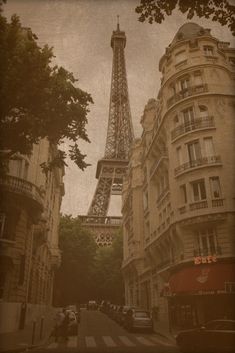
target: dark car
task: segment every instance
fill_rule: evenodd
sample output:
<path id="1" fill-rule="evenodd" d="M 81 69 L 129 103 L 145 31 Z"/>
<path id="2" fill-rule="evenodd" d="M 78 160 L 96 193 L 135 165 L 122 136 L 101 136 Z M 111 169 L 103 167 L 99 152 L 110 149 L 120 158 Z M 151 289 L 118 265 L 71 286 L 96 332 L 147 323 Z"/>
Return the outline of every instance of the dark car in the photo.
<path id="1" fill-rule="evenodd" d="M 182 331 L 177 335 L 176 340 L 181 352 L 184 353 L 198 352 L 203 353 L 226 353 L 235 351 L 235 320 L 214 320 L 205 324 L 205 326 L 189 330 Z"/>
<path id="2" fill-rule="evenodd" d="M 129 331 L 138 330 L 140 329 L 143 330 L 153 331 L 153 323 L 149 312 L 144 309 L 129 309 L 126 314 L 125 321 L 125 326 Z"/>

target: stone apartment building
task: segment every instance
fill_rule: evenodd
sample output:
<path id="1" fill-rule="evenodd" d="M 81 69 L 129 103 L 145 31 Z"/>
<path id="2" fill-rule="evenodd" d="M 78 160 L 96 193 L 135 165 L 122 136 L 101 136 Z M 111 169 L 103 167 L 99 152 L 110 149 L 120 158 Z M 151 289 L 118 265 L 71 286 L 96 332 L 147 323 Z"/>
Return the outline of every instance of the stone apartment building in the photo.
<path id="1" fill-rule="evenodd" d="M 40 141 L 38 145 L 34 145 L 32 154 L 28 156 L 17 155 L 15 159 L 10 161 L 8 175 L 0 180 L 1 195 L 0 214 L 0 260 L 1 264 L 0 271 L 0 322 L 0 331 L 9 331 L 21 328 L 39 311 L 43 314 L 52 304 L 53 286 L 55 269 L 60 265 L 60 252 L 58 246 L 58 236 L 59 214 L 62 197 L 64 193 L 63 177 L 64 171 L 58 168 L 46 174 L 42 171 L 40 164 L 49 161 L 56 153 L 56 147 L 50 145 L 48 141 L 45 139 Z M 8 320 L 4 320 L 7 314 Z"/>
<path id="2" fill-rule="evenodd" d="M 235 318 L 235 221 L 234 217 L 235 205 L 235 168 L 234 164 L 235 138 L 235 49 L 229 47 L 229 43 L 221 42 L 210 33 L 210 29 L 205 29 L 194 23 L 186 23 L 178 31 L 159 63 L 159 69 L 162 74 L 161 86 L 157 99 L 150 99 L 145 108 L 141 121 L 143 132 L 141 138 L 135 141 L 132 148 L 129 167 L 123 189 L 123 202 L 122 209 L 123 217 L 124 249 L 123 272 L 125 284 L 125 296 L 127 304 L 140 306 L 152 311 L 155 327 L 160 325 L 173 330 L 178 328 L 191 327 L 215 318 Z"/>

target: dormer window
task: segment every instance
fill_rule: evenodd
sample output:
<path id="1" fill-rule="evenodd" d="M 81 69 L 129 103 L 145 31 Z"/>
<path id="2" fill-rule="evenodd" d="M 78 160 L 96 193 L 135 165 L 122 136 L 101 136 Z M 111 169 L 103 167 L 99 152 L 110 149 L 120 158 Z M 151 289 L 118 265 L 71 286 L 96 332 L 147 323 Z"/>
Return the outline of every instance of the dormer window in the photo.
<path id="1" fill-rule="evenodd" d="M 205 55 L 208 56 L 213 56 L 214 54 L 214 48 L 211 46 L 203 46 L 203 50 Z"/>

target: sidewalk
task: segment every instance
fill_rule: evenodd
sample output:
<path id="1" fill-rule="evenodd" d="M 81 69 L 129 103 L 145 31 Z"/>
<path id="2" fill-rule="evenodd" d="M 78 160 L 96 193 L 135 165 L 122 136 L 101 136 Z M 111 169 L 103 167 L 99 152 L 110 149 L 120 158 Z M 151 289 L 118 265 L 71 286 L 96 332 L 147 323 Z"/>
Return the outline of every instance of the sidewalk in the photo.
<path id="1" fill-rule="evenodd" d="M 159 335 L 167 339 L 172 343 L 176 343 L 175 336 L 176 338 L 177 332 L 178 331 L 170 332 L 168 328 L 169 327 L 164 326 L 159 322 L 154 322 L 154 332 Z"/>
<path id="2" fill-rule="evenodd" d="M 40 335 L 40 323 L 38 320 L 36 323 L 34 337 L 33 336 L 33 323 L 22 330 L 19 330 L 15 332 L 5 333 L 0 334 L 0 353 L 6 353 L 22 352 L 27 349 L 32 348 L 36 346 L 42 345 L 46 343 L 53 328 L 53 320 L 47 320 L 43 325 L 43 329 L 41 333 L 41 338 Z"/>

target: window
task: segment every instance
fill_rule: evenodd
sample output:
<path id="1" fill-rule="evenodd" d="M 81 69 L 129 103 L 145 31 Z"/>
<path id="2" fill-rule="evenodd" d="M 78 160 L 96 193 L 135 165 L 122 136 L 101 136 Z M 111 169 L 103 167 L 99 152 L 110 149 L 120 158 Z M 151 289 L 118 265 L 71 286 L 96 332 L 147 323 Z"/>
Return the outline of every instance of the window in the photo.
<path id="1" fill-rule="evenodd" d="M 177 147 L 176 151 L 177 155 L 177 159 L 178 165 L 182 165 L 183 162 L 182 157 L 182 148 L 181 147 Z"/>
<path id="2" fill-rule="evenodd" d="M 202 105 L 200 105 L 199 108 L 200 113 L 198 114 L 200 114 L 200 118 L 203 118 L 208 116 L 208 110 L 206 106 Z"/>
<path id="3" fill-rule="evenodd" d="M 186 60 L 187 58 L 186 56 L 186 52 L 185 51 L 181 51 L 175 54 L 175 63 L 178 64 Z"/>
<path id="4" fill-rule="evenodd" d="M 211 192 L 212 198 L 221 198 L 221 189 L 220 184 L 219 177 L 211 177 L 209 178 L 210 182 Z"/>
<path id="5" fill-rule="evenodd" d="M 205 156 L 209 157 L 210 156 L 214 156 L 215 154 L 214 148 L 213 141 L 212 137 L 207 137 L 209 138 L 204 138 L 204 144 Z"/>
<path id="6" fill-rule="evenodd" d="M 197 232 L 198 240 L 199 247 L 201 256 L 205 256 L 212 255 L 216 254 L 217 242 L 215 230 L 214 228 L 207 228 L 209 229 L 200 230 Z"/>
<path id="7" fill-rule="evenodd" d="M 19 276 L 18 284 L 21 285 L 23 285 L 25 276 L 25 255 L 21 255 L 20 260 Z"/>
<path id="8" fill-rule="evenodd" d="M 3 236 L 5 221 L 5 215 L 6 214 L 0 213 L 0 238 L 4 237 Z"/>
<path id="9" fill-rule="evenodd" d="M 183 113 L 183 117 L 186 131 L 192 130 L 191 129 L 192 124 L 193 126 L 194 120 L 194 114 L 193 107 L 190 107 L 186 109 L 181 113 Z"/>
<path id="10" fill-rule="evenodd" d="M 23 179 L 24 178 L 26 181 L 28 177 L 28 175 L 29 163 L 26 161 L 25 160 L 24 173 Z"/>
<path id="11" fill-rule="evenodd" d="M 229 57 L 229 62 L 233 65 L 235 65 L 235 57 Z"/>
<path id="12" fill-rule="evenodd" d="M 201 159 L 201 149 L 199 141 L 198 140 L 190 143 L 188 143 L 188 150 L 189 160 L 190 162 L 195 161 L 199 159 Z"/>
<path id="13" fill-rule="evenodd" d="M 213 48 L 212 46 L 203 46 L 204 54 L 207 56 L 213 56 L 214 55 Z"/>
<path id="14" fill-rule="evenodd" d="M 146 190 L 143 195 L 143 204 L 144 210 L 147 210 L 148 208 L 148 193 Z"/>
<path id="15" fill-rule="evenodd" d="M 188 90 L 190 84 L 189 77 L 184 77 L 186 78 L 181 79 L 179 83 L 180 85 L 180 91 L 183 91 Z"/>
<path id="16" fill-rule="evenodd" d="M 201 86 L 203 84 L 202 79 L 201 73 L 200 71 L 196 71 L 194 74 L 194 85 L 197 86 Z"/>
<path id="17" fill-rule="evenodd" d="M 184 184 L 180 186 L 180 196 L 181 202 L 185 204 L 186 202 L 187 204 L 187 194 L 186 185 Z"/>
<path id="18" fill-rule="evenodd" d="M 206 192 L 205 183 L 203 179 L 202 180 L 198 180 L 191 183 L 193 196 L 193 201 L 197 202 L 198 201 L 205 200 L 206 198 Z"/>

